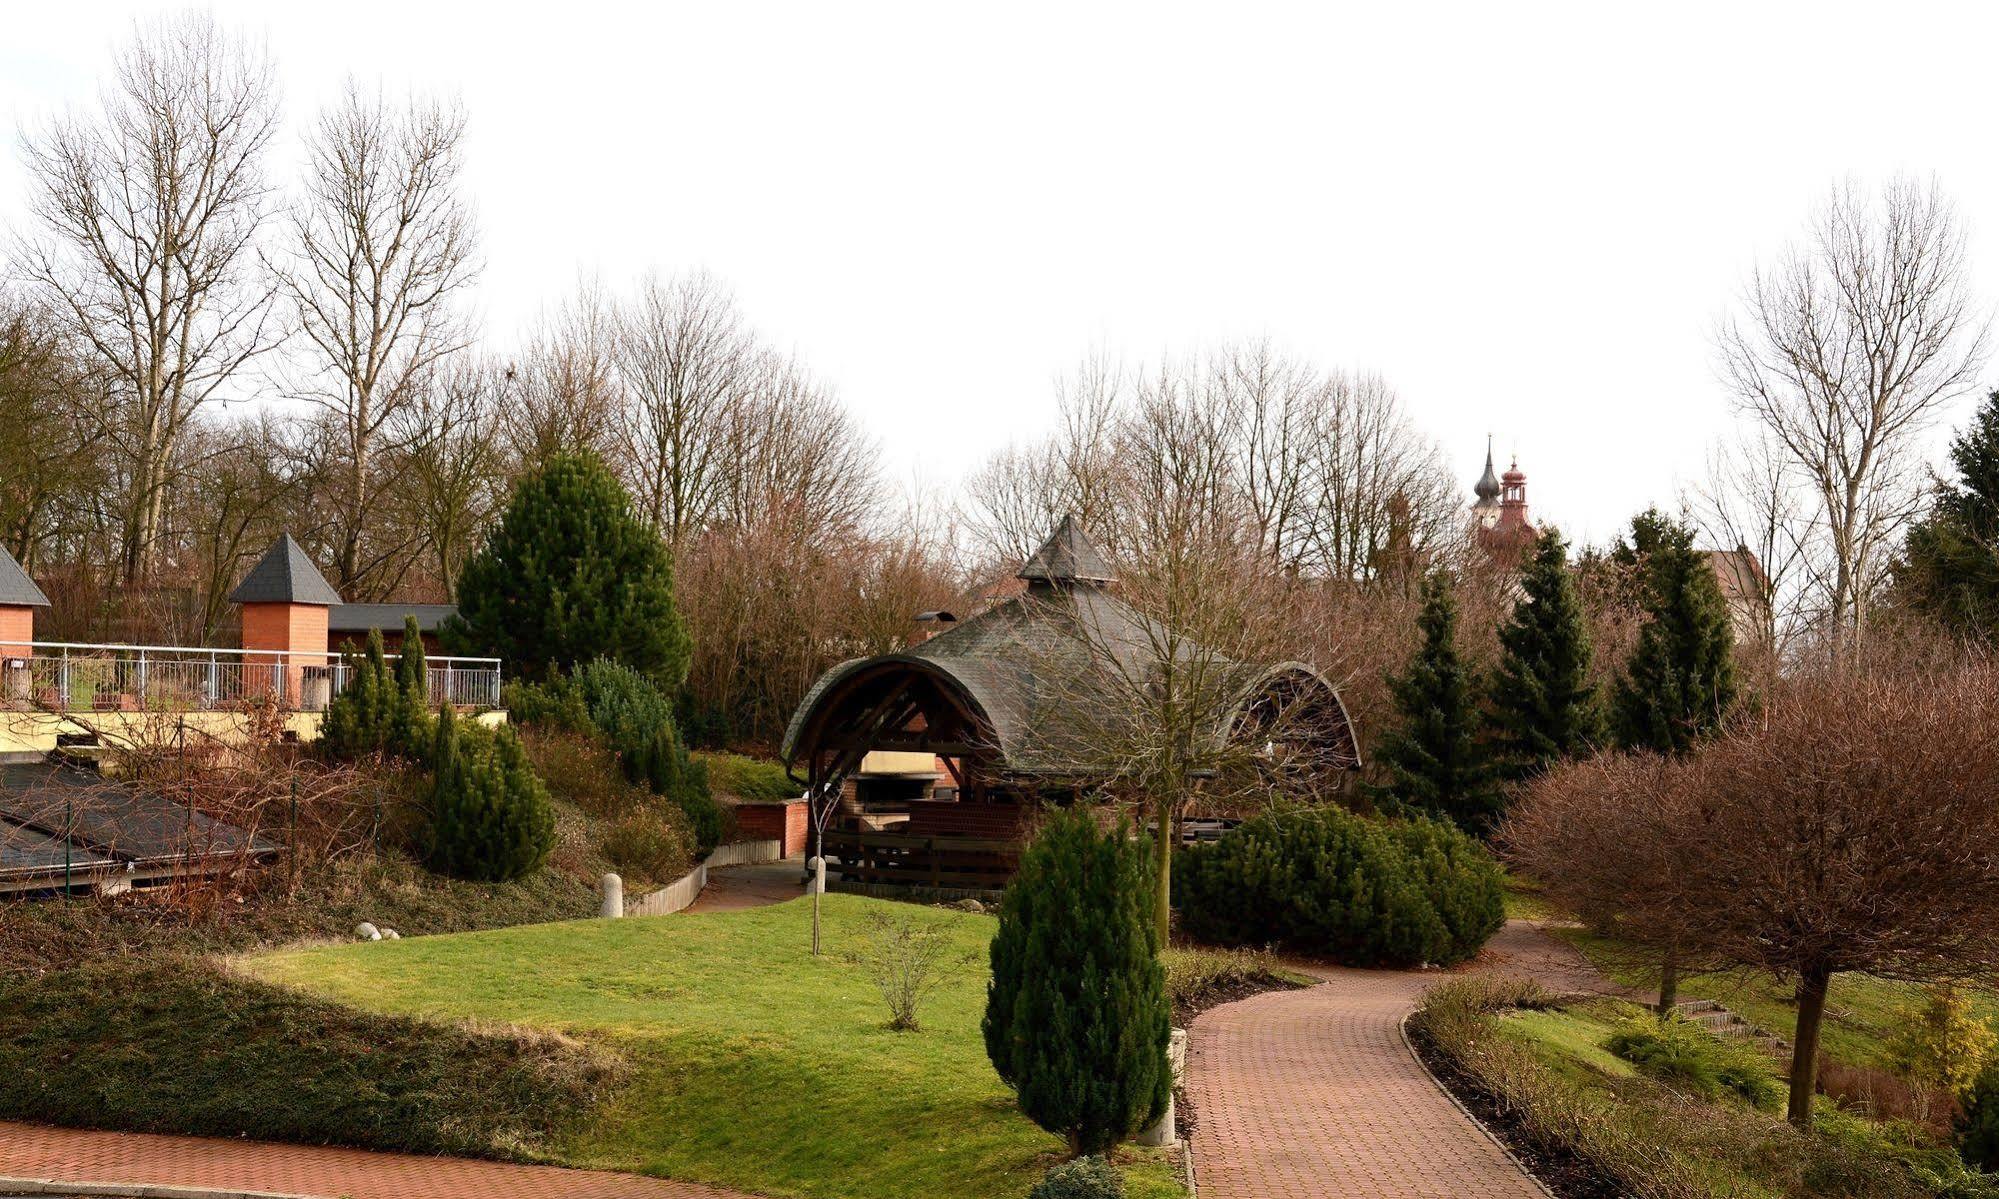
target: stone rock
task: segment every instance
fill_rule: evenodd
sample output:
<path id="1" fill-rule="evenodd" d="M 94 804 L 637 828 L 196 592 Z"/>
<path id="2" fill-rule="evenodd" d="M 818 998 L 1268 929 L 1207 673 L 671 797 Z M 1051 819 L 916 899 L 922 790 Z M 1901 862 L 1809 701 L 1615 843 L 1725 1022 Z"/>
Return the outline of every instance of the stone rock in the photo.
<path id="1" fill-rule="evenodd" d="M 986 912 L 986 906 L 981 900 L 971 897 L 967 897 L 952 902 L 947 906 L 955 910 L 982 914 Z"/>
<path id="2" fill-rule="evenodd" d="M 383 939 L 383 935 L 375 925 L 369 922 L 363 921 L 354 928 L 354 935 L 359 939 L 369 941 L 378 941 Z"/>
<path id="3" fill-rule="evenodd" d="M 387 940 L 400 940 L 400 934 L 392 928 L 384 928 L 379 929 L 382 939 Z"/>

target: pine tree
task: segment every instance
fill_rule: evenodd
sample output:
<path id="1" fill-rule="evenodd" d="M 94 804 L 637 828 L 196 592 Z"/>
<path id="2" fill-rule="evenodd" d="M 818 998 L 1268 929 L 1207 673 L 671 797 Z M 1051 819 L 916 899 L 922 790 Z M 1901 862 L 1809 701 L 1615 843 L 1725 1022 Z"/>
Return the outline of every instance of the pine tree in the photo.
<path id="1" fill-rule="evenodd" d="M 1633 557 L 1642 573 L 1646 619 L 1636 647 L 1617 686 L 1613 702 L 1614 731 L 1621 746 L 1665 753 L 1683 753 L 1720 726 L 1736 699 L 1732 622 L 1718 583 L 1705 556 L 1693 548 L 1693 532 L 1653 510 L 1633 520 Z"/>
<path id="2" fill-rule="evenodd" d="M 350 757 L 379 753 L 397 743 L 401 726 L 401 707 L 395 676 L 388 664 L 381 631 L 371 630 L 362 656 L 344 655 L 348 683 L 330 702 L 322 725 L 322 740 L 328 750 L 337 756 Z"/>
<path id="3" fill-rule="evenodd" d="M 519 738 L 508 729 L 460 731 L 448 705 L 441 711 L 433 746 L 433 780 L 429 858 L 432 868 L 456 877 L 485 882 L 507 882 L 534 872 L 544 862 L 555 841 L 554 815 L 545 788 L 534 772 Z"/>
<path id="4" fill-rule="evenodd" d="M 1117 1144 L 1164 1112 L 1172 1084 L 1166 1054 L 1171 1021 L 1157 929 L 1151 917 L 1152 865 L 1146 847 L 1122 827 L 1104 834 L 1087 811 L 1073 809 L 1055 816 L 1025 853 L 1002 902 L 999 926 L 990 948 L 992 973 L 983 1030 L 989 1057 L 1000 1076 L 1016 1093 L 1022 1111 L 1046 1130 L 1067 1137 L 1072 1153 L 1092 1153 Z"/>
<path id="5" fill-rule="evenodd" d="M 395 671 L 396 708 L 395 713 L 395 744 L 399 752 L 414 758 L 423 756 L 431 736 L 430 698 L 428 687 L 428 667 L 417 619 L 406 616 L 402 645 Z"/>
<path id="6" fill-rule="evenodd" d="M 1424 581 L 1424 604 L 1418 619 L 1424 640 L 1403 674 L 1388 681 L 1400 724 L 1384 732 L 1374 756 L 1388 771 L 1387 783 L 1367 788 L 1377 803 L 1390 812 L 1412 810 L 1449 820 L 1475 835 L 1491 831 L 1501 805 L 1486 747 L 1479 742 L 1478 684 L 1473 669 L 1461 659 L 1456 643 L 1457 608 L 1449 577 L 1439 570 Z"/>
<path id="7" fill-rule="evenodd" d="M 1958 478 L 1939 487 L 1930 513 L 1909 531 L 1904 558 L 1896 570 L 1897 589 L 1910 605 L 1955 631 L 1989 641 L 1999 637 L 1999 391 L 1993 391 L 1981 405 L 1970 425 L 1953 440 L 1949 453 Z"/>
<path id="8" fill-rule="evenodd" d="M 625 490 L 597 458 L 585 455 L 560 455 L 519 481 L 497 527 L 463 570 L 459 585 L 459 611 L 446 630 L 447 641 L 462 652 L 498 655 L 529 679 L 540 680 L 601 656 L 635 668 L 669 690 L 683 682 L 689 659 L 689 643 L 674 601 L 671 558 L 661 538 L 634 516 Z"/>
<path id="9" fill-rule="evenodd" d="M 1544 530 L 1521 576 L 1522 600 L 1499 630 L 1502 656 L 1490 714 L 1496 735 L 1501 773 L 1512 779 L 1528 777 L 1556 760 L 1588 754 L 1603 737 L 1603 719 L 1596 686 L 1590 676 L 1592 648 L 1587 620 L 1566 559 L 1567 545 L 1556 530 Z"/>

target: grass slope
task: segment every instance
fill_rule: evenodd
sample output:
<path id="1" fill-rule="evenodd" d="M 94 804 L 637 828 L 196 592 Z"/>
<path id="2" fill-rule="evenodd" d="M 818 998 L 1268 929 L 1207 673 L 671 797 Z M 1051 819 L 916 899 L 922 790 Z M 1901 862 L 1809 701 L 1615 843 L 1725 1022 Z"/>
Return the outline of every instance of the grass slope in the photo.
<path id="1" fill-rule="evenodd" d="M 556 1149 L 571 1164 L 627 1169 L 813 1199 L 1019 1199 L 1056 1155 L 1061 1143 L 1023 1118 L 986 1060 L 980 1030 L 992 918 L 833 894 L 825 898 L 826 955 L 815 960 L 808 952 L 808 905 L 804 900 L 738 913 L 554 924 L 389 942 L 293 949 L 246 960 L 244 967 L 261 977 L 376 1012 L 515 1023 L 563 1031 L 616 1048 L 631 1065 L 631 1078 L 612 1102 Z M 886 1031 L 886 1009 L 862 969 L 842 955 L 861 943 L 866 914 L 885 911 L 946 926 L 953 954 L 942 985 L 923 1002 L 921 1032 Z M 1173 1166 L 1163 1156 L 1134 1153 L 1127 1169 L 1132 1199 L 1180 1195 Z"/>
<path id="2" fill-rule="evenodd" d="M 587 1111 L 608 1093 L 619 1070 L 610 1055 L 546 1033 L 474 1029 L 359 1011 L 234 975 L 206 960 L 157 958 L 98 963 L 36 977 L 0 975 L 0 1116 L 124 1130 L 203 1134 L 541 1160 L 577 1111 Z"/>
<path id="3" fill-rule="evenodd" d="M 1821 1034 L 1821 1053 L 1827 1058 L 1853 1067 L 1883 1067 L 1886 1046 L 1906 1020 L 1905 1010 L 1919 1008 L 1925 999 L 1919 985 L 1843 972 L 1832 977 Z M 1796 1022 L 1794 986 L 1762 973 L 1740 971 L 1684 977 L 1680 984 L 1681 999 L 1711 999 L 1785 1039 L 1793 1039 Z M 1657 968 L 1622 946 L 1578 928 L 1548 930 L 1571 941 L 1615 983 L 1654 992 L 1658 984 Z M 1972 993 L 1974 1015 L 1989 1021 L 1999 1018 L 1999 1003 L 1989 991 Z"/>

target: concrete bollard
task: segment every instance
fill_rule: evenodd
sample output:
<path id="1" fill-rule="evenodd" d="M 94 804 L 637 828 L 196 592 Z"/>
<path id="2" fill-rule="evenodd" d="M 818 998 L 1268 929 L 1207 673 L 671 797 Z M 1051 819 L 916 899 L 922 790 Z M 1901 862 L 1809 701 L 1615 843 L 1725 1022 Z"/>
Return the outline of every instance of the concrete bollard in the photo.
<path id="1" fill-rule="evenodd" d="M 1170 1093 L 1168 1103 L 1160 1119 L 1141 1133 L 1138 1139 L 1140 1144 L 1150 1147 L 1171 1147 L 1177 1143 L 1176 1117 L 1176 1098 Z M 1187 1035 L 1185 1030 L 1173 1029 L 1170 1036 L 1168 1055 L 1175 1091 L 1180 1086 L 1185 1068 Z"/>
<path id="2" fill-rule="evenodd" d="M 624 916 L 624 905 L 622 879 L 617 873 L 606 873 L 601 880 L 602 899 L 600 913 L 602 918 L 620 918 Z"/>

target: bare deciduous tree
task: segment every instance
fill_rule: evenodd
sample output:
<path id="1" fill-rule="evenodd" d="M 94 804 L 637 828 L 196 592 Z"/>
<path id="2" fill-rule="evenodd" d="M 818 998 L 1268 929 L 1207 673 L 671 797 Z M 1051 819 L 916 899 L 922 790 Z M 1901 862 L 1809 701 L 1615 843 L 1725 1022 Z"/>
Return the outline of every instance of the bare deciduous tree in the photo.
<path id="1" fill-rule="evenodd" d="M 107 374 L 109 401 L 100 415 L 100 432 L 124 462 L 119 565 L 126 582 L 142 581 L 152 569 L 174 452 L 197 408 L 223 395 L 244 364 L 271 345 L 266 328 L 271 288 L 257 270 L 252 243 L 269 209 L 263 157 L 277 126 L 277 101 L 270 63 L 261 50 L 222 31 L 205 15 L 187 13 L 144 27 L 118 59 L 96 115 L 66 117 L 21 139 L 39 235 L 23 240 L 18 256 L 20 270 Z"/>
<path id="2" fill-rule="evenodd" d="M 1502 837 L 1517 861 L 1583 911 L 1614 911 L 1620 934 L 1660 951 L 1681 950 L 1692 960 L 1765 970 L 1797 982 L 1798 1017 L 1791 1073 L 1790 1117 L 1803 1127 L 1810 1119 L 1821 1020 L 1831 976 L 1848 971 L 1921 982 L 1991 979 L 1999 967 L 1999 796 L 1987 781 L 1999 773 L 1999 674 L 1987 660 L 1965 662 L 1962 651 L 1903 654 L 1874 647 L 1826 659 L 1775 685 L 1763 708 L 1719 740 L 1684 758 L 1616 757 L 1557 769 L 1538 782 L 1516 806 Z"/>
<path id="3" fill-rule="evenodd" d="M 506 484 L 495 404 L 499 386 L 495 371 L 486 365 L 459 361 L 416 387 L 414 401 L 402 409 L 393 439 L 399 446 L 395 506 L 398 519 L 419 536 L 435 573 L 436 589 L 448 603 L 454 598 L 458 575 L 477 545 L 479 534 L 501 505 Z"/>
<path id="4" fill-rule="evenodd" d="M 1814 219 L 1804 243 L 1791 249 L 1773 268 L 1757 270 L 1747 287 L 1740 316 L 1723 324 L 1718 335 L 1722 375 L 1740 410 L 1768 432 L 1808 490 L 1812 501 L 1810 537 L 1821 545 L 1801 561 L 1815 570 L 1808 587 L 1813 614 L 1836 641 L 1860 627 L 1883 577 L 1894 540 L 1917 510 L 1921 472 L 1911 459 L 1919 434 L 1944 406 L 1974 390 L 1987 350 L 1987 321 L 1975 306 L 1966 277 L 1964 236 L 1953 209 L 1936 185 L 1897 177 L 1875 199 L 1850 183 L 1837 188 Z"/>
<path id="5" fill-rule="evenodd" d="M 429 374 L 468 343 L 470 331 L 454 300 L 478 275 L 471 210 L 459 190 L 466 115 L 457 104 L 419 98 L 396 110 L 349 79 L 341 98 L 322 114 L 307 139 L 306 194 L 291 216 L 289 256 L 278 272 L 306 343 L 312 369 L 297 392 L 332 415 L 342 433 L 342 482 L 334 564 L 335 586 L 351 599 L 379 598 L 387 592 L 386 567 L 393 556 L 370 544 L 382 491 L 383 444 Z"/>
<path id="6" fill-rule="evenodd" d="M 615 363 L 625 394 L 621 409 L 619 460 L 638 509 L 676 548 L 713 516 L 719 501 L 719 476 L 731 469 L 721 442 L 734 407 L 748 397 L 758 363 L 754 342 L 727 290 L 711 276 L 699 273 L 666 281 L 648 276 L 619 320 Z"/>
<path id="7" fill-rule="evenodd" d="M 514 466 L 529 470 L 558 453 L 583 451 L 611 460 L 621 398 L 615 365 L 619 318 L 616 307 L 599 282 L 586 278 L 573 296 L 543 316 L 528 338 L 515 363 L 500 372 L 500 413 Z"/>

